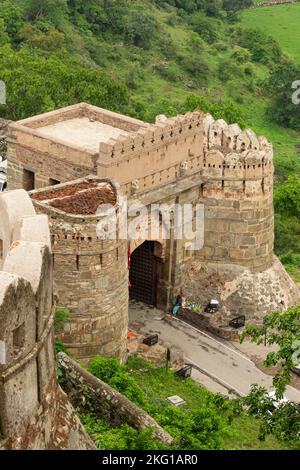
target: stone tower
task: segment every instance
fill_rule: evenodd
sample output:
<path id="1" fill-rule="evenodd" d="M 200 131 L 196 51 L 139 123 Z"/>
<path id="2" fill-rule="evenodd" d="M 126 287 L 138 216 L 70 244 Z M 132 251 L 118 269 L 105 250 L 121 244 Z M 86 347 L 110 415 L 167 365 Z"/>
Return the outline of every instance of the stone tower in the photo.
<path id="1" fill-rule="evenodd" d="M 31 196 L 37 210 L 48 215 L 51 233 L 54 271 L 54 286 L 59 305 L 70 309 L 71 315 L 65 326 L 63 340 L 70 352 L 81 358 L 88 358 L 99 354 L 118 357 L 121 361 L 125 360 L 128 320 L 128 282 L 127 241 L 118 239 L 102 240 L 97 237 L 97 225 L 104 215 L 96 214 L 98 207 L 104 204 L 118 205 L 118 190 L 113 182 L 94 177 L 90 177 L 70 183 L 61 184 L 47 189 L 32 192 Z"/>

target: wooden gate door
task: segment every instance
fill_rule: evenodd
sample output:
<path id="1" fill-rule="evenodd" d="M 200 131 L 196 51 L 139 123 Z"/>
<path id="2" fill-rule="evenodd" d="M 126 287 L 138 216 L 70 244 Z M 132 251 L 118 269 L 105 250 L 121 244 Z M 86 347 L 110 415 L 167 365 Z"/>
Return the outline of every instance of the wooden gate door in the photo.
<path id="1" fill-rule="evenodd" d="M 154 242 L 146 241 L 135 250 L 131 255 L 130 276 L 130 298 L 140 301 L 150 305 L 156 305 L 156 288 L 157 284 L 156 273 L 156 258 L 154 255 Z"/>

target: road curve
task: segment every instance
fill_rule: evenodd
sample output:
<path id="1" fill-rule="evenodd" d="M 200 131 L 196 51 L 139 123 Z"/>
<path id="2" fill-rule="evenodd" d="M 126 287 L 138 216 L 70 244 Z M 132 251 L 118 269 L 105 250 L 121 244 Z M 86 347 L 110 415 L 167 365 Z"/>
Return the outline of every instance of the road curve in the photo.
<path id="1" fill-rule="evenodd" d="M 218 340 L 210 335 L 200 331 L 176 318 L 166 315 L 159 310 L 145 306 L 139 303 L 133 303 L 130 307 L 129 321 L 131 329 L 147 334 L 157 333 L 161 341 L 167 345 L 170 345 L 182 351 L 186 361 L 192 363 L 195 367 L 195 379 L 202 383 L 214 392 L 218 391 L 226 393 L 230 389 L 235 390 L 236 394 L 242 396 L 247 395 L 252 384 L 257 384 L 264 387 L 269 390 L 272 389 L 272 377 L 265 374 L 257 368 L 255 364 L 246 356 L 232 348 L 224 342 Z M 288 387 L 286 391 L 285 396 L 292 401 L 296 402 L 300 402 L 300 392 L 292 387 Z M 203 381 L 203 374 L 207 376 Z"/>

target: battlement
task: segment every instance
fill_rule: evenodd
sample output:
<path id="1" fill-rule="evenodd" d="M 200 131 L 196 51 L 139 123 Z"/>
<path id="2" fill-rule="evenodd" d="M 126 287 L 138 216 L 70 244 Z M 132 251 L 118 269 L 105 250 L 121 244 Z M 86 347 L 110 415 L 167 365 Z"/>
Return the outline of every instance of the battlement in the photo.
<path id="1" fill-rule="evenodd" d="M 100 151 L 97 169 L 99 176 L 112 176 L 120 183 L 123 191 L 128 195 L 150 190 L 155 187 L 162 186 L 183 176 L 189 176 L 197 172 L 207 180 L 214 180 L 219 179 L 225 189 L 225 181 L 240 180 L 242 187 L 241 191 L 253 196 L 253 193 L 272 192 L 273 158 L 273 147 L 264 137 L 257 137 L 251 129 L 241 130 L 237 124 L 228 125 L 224 120 L 214 120 L 211 115 L 196 111 L 185 115 L 167 119 L 157 119 L 157 123 L 148 127 L 118 138 L 111 138 L 106 142 L 100 144 Z M 231 192 L 227 190 L 228 198 Z"/>
<path id="2" fill-rule="evenodd" d="M 158 149 L 163 146 L 167 146 L 177 142 L 179 138 L 183 140 L 199 132 L 199 129 L 202 125 L 203 113 L 199 112 L 192 112 L 182 116 L 171 118 L 153 125 L 149 125 L 145 128 L 143 128 L 134 133 L 131 133 L 127 136 L 115 138 L 111 138 L 106 142 L 100 143 L 100 158 L 98 162 L 100 164 L 106 161 L 116 161 L 133 157 L 138 154 Z"/>
<path id="3" fill-rule="evenodd" d="M 228 125 L 224 120 L 220 119 L 215 121 L 211 115 L 196 111 L 159 121 L 154 125 L 150 125 L 126 136 L 120 136 L 116 138 L 111 138 L 106 142 L 100 143 L 100 162 L 111 159 L 116 160 L 128 158 L 145 151 L 151 151 L 161 147 L 163 145 L 169 145 L 173 143 L 177 143 L 179 139 L 185 139 L 202 131 L 206 139 L 207 149 L 219 149 L 225 154 L 232 152 L 242 153 L 248 150 L 258 151 L 267 151 L 271 152 L 273 146 L 263 137 L 256 137 L 255 133 L 250 129 L 242 131 L 237 124 Z"/>
<path id="4" fill-rule="evenodd" d="M 251 129 L 241 130 L 237 124 L 228 125 L 223 119 L 214 120 L 211 115 L 198 111 L 191 112 L 168 119 L 164 116 L 158 116 L 155 124 L 150 124 L 82 103 L 11 124 L 8 154 L 8 188 L 22 186 L 29 190 L 74 180 L 92 174 L 102 178 L 112 178 L 120 184 L 123 193 L 128 196 L 145 192 L 177 180 L 181 177 L 199 173 L 206 181 L 219 181 L 224 191 L 219 191 L 218 185 L 213 185 L 220 194 L 235 198 L 237 194 L 243 194 L 247 197 L 255 197 L 267 193 L 272 193 L 273 157 L 273 146 L 263 137 L 257 137 Z"/>
<path id="5" fill-rule="evenodd" d="M 4 346 L 3 356 L 0 366 L 0 385 L 2 399 L 0 403 L 1 433 L 3 437 L 20 433 L 45 396 L 46 391 L 55 376 L 55 365 L 52 341 L 52 326 L 54 318 L 54 313 L 52 299 L 52 277 L 50 243 L 50 236 L 46 215 L 36 215 L 28 195 L 23 189 L 11 192 L 3 193 L 0 197 L 0 237 L 2 248 L 0 279 L 0 340 Z"/>

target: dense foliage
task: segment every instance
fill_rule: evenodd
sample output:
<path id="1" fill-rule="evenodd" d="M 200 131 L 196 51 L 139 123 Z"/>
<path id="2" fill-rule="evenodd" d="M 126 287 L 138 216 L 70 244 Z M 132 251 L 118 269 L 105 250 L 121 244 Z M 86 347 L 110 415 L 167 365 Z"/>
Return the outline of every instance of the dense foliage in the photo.
<path id="1" fill-rule="evenodd" d="M 248 326 L 242 338 L 242 342 L 245 338 L 250 338 L 252 342 L 276 347 L 273 351 L 268 353 L 264 363 L 264 367 L 276 367 L 277 369 L 273 381 L 275 392 L 275 398 L 269 396 L 266 389 L 254 385 L 249 395 L 239 403 L 246 408 L 249 414 L 261 419 L 260 438 L 264 439 L 266 435 L 273 434 L 280 440 L 294 445 L 295 447 L 300 448 L 300 405 L 295 403 L 282 401 L 286 388 L 291 382 L 293 368 L 300 366 L 300 307 L 295 307 L 281 313 L 275 312 L 265 317 L 263 325 L 258 327 L 254 326 Z"/>
<path id="2" fill-rule="evenodd" d="M 295 91 L 295 99 L 298 101 L 300 97 L 300 93 L 296 91 L 300 89 L 300 66 L 295 64 L 288 60 L 285 60 L 278 64 L 271 72 L 270 76 L 267 81 L 265 87 L 272 100 L 269 109 L 270 116 L 272 116 L 279 124 L 300 131 L 300 106 L 293 101 L 292 96 Z M 294 89 L 291 87 L 295 83 Z"/>
<path id="3" fill-rule="evenodd" d="M 296 277 L 294 278 L 300 282 L 300 197 L 300 178 L 295 175 L 291 175 L 282 183 L 276 185 L 275 198 L 276 219 L 275 232 L 275 247 L 277 252 L 280 256 L 281 261 L 285 264 L 288 271 Z"/>
<path id="4" fill-rule="evenodd" d="M 177 446 L 182 449 L 216 449 L 220 448 L 220 442 L 218 436 L 221 427 L 221 423 L 218 414 L 218 407 L 211 400 L 211 403 L 207 402 L 204 407 L 199 406 L 199 410 L 187 413 L 185 409 L 180 409 L 162 402 L 150 402 L 147 395 L 132 376 L 128 374 L 128 367 L 120 365 L 115 359 L 109 359 L 97 356 L 90 361 L 89 367 L 89 371 L 99 378 L 105 381 L 150 414 L 167 430 L 177 439 Z M 152 366 L 147 364 L 147 373 L 156 373 Z M 173 372 L 165 371 L 166 377 Z M 224 400 L 221 400 L 224 407 Z M 128 427 L 125 428 L 127 433 Z"/>
<path id="5" fill-rule="evenodd" d="M 282 397 L 286 387 L 291 381 L 291 372 L 292 368 L 300 365 L 300 307 L 289 308 L 286 312 L 281 313 L 275 312 L 265 317 L 263 326 L 247 326 L 243 338 L 248 337 L 257 344 L 264 343 L 271 346 L 276 345 L 277 349 L 276 352 L 270 352 L 267 356 L 265 363 L 265 367 L 280 366 L 275 375 L 273 382 L 278 397 Z"/>

